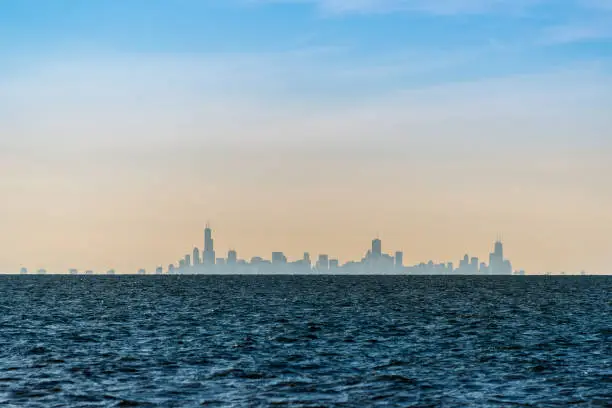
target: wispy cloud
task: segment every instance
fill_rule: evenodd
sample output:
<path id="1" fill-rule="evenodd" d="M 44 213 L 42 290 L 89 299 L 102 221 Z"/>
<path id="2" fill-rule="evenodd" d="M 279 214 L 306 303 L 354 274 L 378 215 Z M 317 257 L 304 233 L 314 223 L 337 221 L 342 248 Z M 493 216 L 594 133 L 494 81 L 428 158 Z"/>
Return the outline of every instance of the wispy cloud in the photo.
<path id="1" fill-rule="evenodd" d="M 598 9 L 604 10 L 608 10 L 612 11 L 612 1 L 610 0 L 581 0 L 580 2 L 583 6 Z"/>
<path id="2" fill-rule="evenodd" d="M 265 3 L 310 3 L 314 4 L 326 13 L 334 14 L 349 13 L 380 13 L 400 11 L 426 12 L 435 14 L 480 13 L 496 11 L 518 11 L 546 2 L 547 0 L 433 0 L 254 0 L 254 2 Z"/>
<path id="3" fill-rule="evenodd" d="M 557 45 L 584 42 L 596 40 L 612 39 L 612 17 L 604 21 L 600 18 L 594 21 L 575 23 L 568 23 L 543 29 L 542 37 L 538 43 L 545 45 Z"/>
<path id="4" fill-rule="evenodd" d="M 327 14 L 366 13 L 413 12 L 420 12 L 441 15 L 499 13 L 521 13 L 535 7 L 543 6 L 558 7 L 579 10 L 612 10 L 612 1 L 608 0 L 244 0 L 250 3 L 292 3 L 313 4 L 320 10 Z"/>
<path id="5" fill-rule="evenodd" d="M 466 14 L 485 14 L 494 13 L 509 16 L 527 16 L 531 10 L 541 10 L 537 13 L 543 13 L 541 7 L 546 7 L 546 10 L 565 11 L 559 15 L 550 14 L 547 20 L 548 27 L 543 23 L 538 28 L 540 34 L 535 34 L 537 38 L 536 45 L 558 45 L 612 38 L 612 0 L 439 0 L 435 1 L 425 0 L 250 0 L 256 3 L 278 3 L 311 4 L 327 15 L 392 13 L 397 12 L 423 13 L 441 16 L 448 16 Z M 566 15 L 579 17 L 571 17 L 570 21 Z"/>
<path id="6" fill-rule="evenodd" d="M 303 142 L 339 145 L 356 137 L 369 147 L 369 141 L 378 143 L 382 132 L 389 141 L 446 143 L 489 134 L 503 135 L 518 145 L 566 135 L 569 142 L 604 143 L 603 129 L 610 124 L 608 116 L 593 110 L 592 106 L 609 107 L 611 102 L 601 83 L 610 84 L 610 78 L 596 69 L 580 66 L 562 71 L 530 76 L 511 76 L 452 83 L 446 82 L 405 86 L 386 86 L 386 77 L 409 73 L 411 58 L 380 65 L 356 62 L 353 69 L 346 63 L 329 64 L 327 57 L 319 59 L 297 53 L 266 55 L 222 55 L 205 57 L 177 55 L 128 56 L 124 55 L 43 62 L 38 63 L 36 70 L 26 70 L 18 77 L 7 78 L 0 85 L 0 106 L 6 106 L 6 116 L 0 124 L 0 134 L 11 135 L 11 140 L 3 139 L 4 149 L 29 146 L 45 149 L 69 146 L 89 149 L 119 147 L 131 150 L 143 145 L 147 149 L 171 145 L 184 147 L 192 143 L 216 146 L 230 144 L 273 146 L 299 144 Z M 453 60 L 431 59 L 428 66 L 453 66 Z M 418 134 L 419 138 L 405 139 L 402 129 L 412 129 L 408 134 Z M 582 128 L 580 135 L 571 133 L 578 123 Z"/>

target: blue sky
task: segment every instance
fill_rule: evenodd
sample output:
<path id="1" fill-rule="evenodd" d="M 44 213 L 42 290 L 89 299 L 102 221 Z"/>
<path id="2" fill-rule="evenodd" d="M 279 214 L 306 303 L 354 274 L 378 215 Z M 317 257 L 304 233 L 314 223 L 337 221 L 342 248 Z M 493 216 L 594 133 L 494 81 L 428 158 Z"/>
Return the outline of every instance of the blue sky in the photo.
<path id="1" fill-rule="evenodd" d="M 45 99 L 68 110 L 104 102 L 96 92 L 106 93 L 106 99 L 129 99 L 147 93 L 146 103 L 184 105 L 188 111 L 198 104 L 243 107 L 241 114 L 259 116 L 274 111 L 327 112 L 330 116 L 348 109 L 365 109 L 373 103 L 380 107 L 405 92 L 446 87 L 460 107 L 472 92 L 486 100 L 486 85 L 509 88 L 506 100 L 516 100 L 516 109 L 522 109 L 521 95 L 570 95 L 579 109 L 605 110 L 605 88 L 609 86 L 612 63 L 612 2 L 607 0 L 455 0 L 239 0 L 210 1 L 182 0 L 57 0 L 45 2 L 30 0 L 3 0 L 0 12 L 0 84 L 5 84 L 4 94 L 17 95 L 24 101 L 37 100 L 43 112 Z M 252 113 L 267 103 L 274 109 Z M 474 100 L 473 106 L 481 106 L 484 101 Z M 588 139 L 603 140 L 598 133 Z M 9 103 L 16 111 L 17 102 Z M 459 85 L 460 93 L 451 91 Z"/>
<path id="2" fill-rule="evenodd" d="M 517 1 L 465 0 L 426 1 L 420 0 L 356 0 L 284 1 L 236 0 L 221 1 L 107 0 L 57 0 L 46 2 L 27 0 L 4 0 L 0 10 L 0 43 L 3 59 L 27 55 L 82 51 L 100 52 L 183 53 L 260 53 L 283 52 L 314 48 L 334 48 L 338 50 L 338 57 L 358 63 L 373 58 L 420 54 L 472 53 L 471 67 L 461 66 L 457 75 L 479 76 L 536 71 L 561 65 L 602 59 L 610 50 L 612 34 L 612 2 L 605 0 L 522 0 Z"/>
<path id="3" fill-rule="evenodd" d="M 0 0 L 0 186 L 6 198 L 1 201 L 0 266 L 14 269 L 31 259 L 50 269 L 75 267 L 64 260 L 82 261 L 82 267 L 132 269 L 151 263 L 164 264 L 200 240 L 200 225 L 212 219 L 218 227 L 220 249 L 230 244 L 249 256 L 285 248 L 289 256 L 328 250 L 345 259 L 361 257 L 362 244 L 379 232 L 392 249 L 408 249 L 406 261 L 455 260 L 476 246 L 485 258 L 488 242 L 502 232 L 519 266 L 540 271 L 564 268 L 601 270 L 606 269 L 612 226 L 609 210 L 612 206 L 612 0 L 218 0 Z M 62 240 L 55 239 L 57 230 L 66 231 Z M 257 233 L 266 230 L 267 242 Z"/>

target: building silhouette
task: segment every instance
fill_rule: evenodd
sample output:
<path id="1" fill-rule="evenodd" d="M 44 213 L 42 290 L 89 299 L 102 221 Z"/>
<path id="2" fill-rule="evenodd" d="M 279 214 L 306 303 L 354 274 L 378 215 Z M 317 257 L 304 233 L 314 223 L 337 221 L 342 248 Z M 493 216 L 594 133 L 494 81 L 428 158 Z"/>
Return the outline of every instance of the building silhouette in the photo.
<path id="1" fill-rule="evenodd" d="M 232 265 L 236 264 L 238 260 L 237 257 L 237 253 L 235 250 L 231 249 L 228 252 L 227 260 L 227 264 Z"/>
<path id="2" fill-rule="evenodd" d="M 501 241 L 497 240 L 494 246 L 494 250 L 489 256 L 489 268 L 488 273 L 494 275 L 508 275 L 512 274 L 512 267 L 509 261 L 504 259 L 503 245 Z"/>
<path id="3" fill-rule="evenodd" d="M 403 252 L 399 251 L 396 251 L 395 256 L 395 267 L 396 269 L 400 269 L 403 268 Z"/>
<path id="4" fill-rule="evenodd" d="M 479 271 L 479 259 L 476 257 L 472 257 L 470 260 L 470 273 L 473 274 L 477 274 Z"/>
<path id="5" fill-rule="evenodd" d="M 200 265 L 201 261 L 200 256 L 200 252 L 198 248 L 196 247 L 194 247 L 193 252 L 193 265 L 196 266 Z"/>
<path id="6" fill-rule="evenodd" d="M 216 257 L 214 247 L 214 241 L 212 237 L 212 230 L 210 226 L 206 226 L 204 236 L 204 245 L 203 260 L 203 264 L 206 266 L 214 265 L 216 262 Z"/>
<path id="7" fill-rule="evenodd" d="M 371 256 L 375 258 L 380 258 L 382 255 L 382 243 L 380 239 L 376 238 L 377 239 L 372 240 L 371 251 Z"/>
<path id="8" fill-rule="evenodd" d="M 287 259 L 283 252 L 273 252 L 272 255 L 272 263 L 276 265 L 283 265 L 287 263 Z"/>
<path id="9" fill-rule="evenodd" d="M 329 269 L 329 256 L 325 254 L 321 254 L 318 258 L 316 265 L 316 269 L 320 272 L 328 271 Z"/>

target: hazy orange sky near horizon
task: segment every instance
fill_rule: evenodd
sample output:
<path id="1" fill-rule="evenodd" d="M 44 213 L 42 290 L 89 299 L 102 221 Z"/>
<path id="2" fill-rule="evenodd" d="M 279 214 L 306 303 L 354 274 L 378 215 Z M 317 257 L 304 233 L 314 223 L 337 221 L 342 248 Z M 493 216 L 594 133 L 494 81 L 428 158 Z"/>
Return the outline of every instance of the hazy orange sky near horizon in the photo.
<path id="1" fill-rule="evenodd" d="M 383 241 L 384 251 L 404 250 L 407 265 L 430 260 L 457 261 L 465 252 L 485 260 L 495 238 L 501 235 L 506 245 L 506 253 L 517 267 L 533 272 L 585 270 L 604 273 L 611 221 L 608 207 L 603 204 L 610 197 L 599 189 L 606 177 L 597 180 L 596 173 L 611 168 L 594 157 L 590 160 L 561 155 L 558 163 L 542 164 L 536 159 L 517 168 L 484 160 L 476 165 L 469 159 L 433 163 L 415 157 L 405 161 L 402 155 L 370 158 L 313 159 L 302 151 L 261 152 L 250 157 L 241 149 L 221 150 L 215 160 L 200 160 L 201 154 L 172 155 L 121 160 L 99 158 L 96 151 L 84 156 L 62 158 L 61 163 L 33 157 L 27 168 L 3 180 L 6 193 L 1 205 L 3 214 L 10 216 L 3 220 L 1 265 L 13 272 L 22 264 L 32 268 L 46 267 L 51 271 L 116 268 L 121 272 L 133 272 L 141 267 L 165 266 L 203 243 L 203 227 L 208 220 L 212 224 L 219 256 L 232 246 L 245 258 L 280 250 L 297 259 L 303 252 L 328 253 L 344 261 L 361 257 L 377 234 Z M 7 167 L 16 169 L 20 162 Z"/>
<path id="2" fill-rule="evenodd" d="M 374 1 L 362 10 L 324 9 L 328 14 L 305 4 L 206 5 L 188 1 L 170 9 L 181 22 L 196 8 L 222 35 L 206 43 L 205 25 L 187 28 L 162 26 L 155 33 L 147 31 L 162 14 L 134 12 L 130 18 L 111 13 L 99 17 L 85 6 L 73 11 L 93 19 L 87 29 L 61 10 L 33 16 L 31 9 L 19 12 L 24 24 L 0 24 L 0 31 L 21 38 L 15 46 L 0 39 L 0 114 L 0 273 L 17 272 L 21 266 L 64 273 L 70 268 L 129 273 L 175 262 L 203 242 L 203 227 L 212 224 L 218 257 L 235 247 L 241 259 L 283 250 L 290 259 L 325 253 L 344 261 L 361 258 L 376 235 L 382 239 L 384 252 L 404 251 L 406 265 L 432 260 L 457 262 L 466 253 L 486 261 L 496 238 L 501 236 L 514 267 L 531 273 L 562 272 L 612 273 L 612 79 L 610 61 L 599 47 L 611 37 L 584 38 L 584 31 L 551 32 L 549 27 L 531 26 L 527 18 L 461 9 L 408 11 L 372 10 Z M 459 21 L 487 17 L 510 27 L 507 39 L 501 33 L 454 42 L 452 33 L 469 36 Z M 27 37 L 28 24 L 41 20 L 47 24 L 37 36 Z M 396 26 L 397 37 L 379 34 L 388 23 Z M 236 23 L 252 15 L 253 33 Z M 268 19 L 286 22 L 278 26 L 263 24 Z M 150 35 L 138 38 L 135 24 Z M 414 19 L 411 29 L 400 18 Z"/>

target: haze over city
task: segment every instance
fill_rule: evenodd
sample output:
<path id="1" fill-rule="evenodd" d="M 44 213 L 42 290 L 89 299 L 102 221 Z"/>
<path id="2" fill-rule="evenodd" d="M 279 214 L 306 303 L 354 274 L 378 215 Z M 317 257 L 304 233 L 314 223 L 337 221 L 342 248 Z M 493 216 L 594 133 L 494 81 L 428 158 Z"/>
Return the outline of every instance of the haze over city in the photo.
<path id="1" fill-rule="evenodd" d="M 405 265 L 434 261 L 459 261 L 466 252 L 485 261 L 500 236 L 514 265 L 531 273 L 566 272 L 610 273 L 612 240 L 612 59 L 612 5 L 605 0 L 444 1 L 254 1 L 57 1 L 3 0 L 0 9 L 0 272 L 17 272 L 22 265 L 65 273 L 69 268 L 134 272 L 139 268 L 175 262 L 195 245 L 202 246 L 202 226 L 211 221 L 219 253 L 235 247 L 245 259 L 278 251 L 295 260 L 305 253 L 332 255 L 343 262 L 361 258 L 374 237 L 379 236 L 390 251 L 402 250 Z"/>

